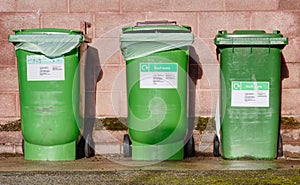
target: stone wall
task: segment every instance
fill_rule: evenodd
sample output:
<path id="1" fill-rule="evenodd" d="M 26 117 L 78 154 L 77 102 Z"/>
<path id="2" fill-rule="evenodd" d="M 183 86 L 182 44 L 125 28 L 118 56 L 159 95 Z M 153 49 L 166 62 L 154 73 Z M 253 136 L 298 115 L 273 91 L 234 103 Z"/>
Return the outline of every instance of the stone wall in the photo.
<path id="1" fill-rule="evenodd" d="M 196 87 L 191 89 L 193 95 L 192 104 L 196 116 L 214 116 L 215 104 L 218 87 L 218 67 L 213 40 L 218 31 L 226 29 L 230 32 L 239 29 L 262 29 L 267 31 L 280 30 L 283 35 L 289 38 L 289 45 L 283 49 L 284 61 L 283 65 L 282 98 L 282 114 L 286 116 L 300 117 L 300 4 L 300 0 L 189 0 L 64 0 L 2 0 L 0 8 L 0 122 L 19 119 L 20 115 L 19 104 L 17 64 L 13 45 L 7 41 L 8 34 L 13 34 L 12 30 L 19 29 L 53 27 L 72 29 L 80 29 L 80 21 L 86 21 L 91 23 L 92 27 L 88 29 L 88 36 L 93 39 L 86 56 L 88 60 L 86 65 L 90 65 L 90 74 L 87 78 L 90 83 L 86 95 L 92 99 L 87 100 L 90 108 L 96 103 L 96 116 L 102 116 L 123 117 L 127 115 L 127 110 L 125 63 L 122 58 L 119 46 L 119 37 L 122 27 L 135 25 L 136 21 L 155 20 L 175 20 L 181 25 L 190 25 L 195 36 L 194 50 L 193 57 L 198 57 L 202 68 L 202 75 L 198 72 L 194 79 Z M 96 86 L 96 102 L 93 100 L 95 92 L 93 87 L 99 75 L 100 80 Z M 198 66 L 194 64 L 190 67 L 194 69 Z M 101 68 L 101 75 L 98 74 Z"/>

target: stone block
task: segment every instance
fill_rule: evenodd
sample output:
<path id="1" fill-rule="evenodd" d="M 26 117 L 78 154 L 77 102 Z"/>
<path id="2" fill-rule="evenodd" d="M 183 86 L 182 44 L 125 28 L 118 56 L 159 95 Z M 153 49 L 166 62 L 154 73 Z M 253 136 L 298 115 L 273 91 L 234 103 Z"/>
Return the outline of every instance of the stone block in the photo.
<path id="1" fill-rule="evenodd" d="M 280 0 L 279 3 L 279 10 L 299 10 L 300 8 L 300 1 L 298 0 Z"/>
<path id="2" fill-rule="evenodd" d="M 202 90 L 196 89 L 195 100 L 196 101 L 189 101 L 191 108 L 194 108 L 195 114 L 195 116 L 214 117 L 215 116 L 216 102 L 218 97 L 218 93 L 220 93 L 216 90 Z M 191 100 L 191 97 L 190 98 Z"/>
<path id="3" fill-rule="evenodd" d="M 51 13 L 58 12 L 68 12 L 68 5 L 67 0 L 45 0 L 41 1 L 31 0 L 24 0 L 20 1 L 17 1 L 17 12 L 35 12 L 38 14 L 42 13 L 43 12 L 53 12 Z"/>
<path id="4" fill-rule="evenodd" d="M 300 89 L 283 89 L 282 92 L 282 98 L 281 103 L 282 101 L 281 110 L 281 114 L 285 116 L 292 116 L 299 117 L 300 113 L 300 109 L 299 102 L 297 101 L 295 101 L 295 97 L 300 97 Z"/>
<path id="5" fill-rule="evenodd" d="M 105 155 L 106 154 L 121 154 L 122 146 L 120 144 L 110 143 L 95 143 L 95 154 Z"/>
<path id="6" fill-rule="evenodd" d="M 195 35 L 195 37 L 198 33 L 197 17 L 197 13 L 193 12 L 185 13 L 187 12 L 148 12 L 147 15 L 147 19 L 148 21 L 163 20 L 176 21 L 178 25 L 184 25 L 191 26 L 192 31 Z"/>
<path id="7" fill-rule="evenodd" d="M 113 91 L 115 92 L 107 91 L 103 91 L 101 92 L 97 92 L 96 101 L 96 116 L 105 116 L 120 117 L 121 115 L 121 110 L 124 109 L 124 104 L 123 106 L 120 102 L 122 101 L 121 92 L 119 91 Z"/>
<path id="8" fill-rule="evenodd" d="M 126 63 L 123 61 L 121 54 L 120 45 L 120 41 L 119 37 L 99 37 L 101 38 L 97 38 L 93 39 L 93 42 L 89 45 L 94 48 L 94 52 L 98 51 L 97 52 L 97 57 L 95 54 L 95 57 L 91 58 L 91 59 L 95 61 L 98 60 L 100 64 L 101 62 L 101 67 L 103 67 L 107 65 L 121 65 Z"/>
<path id="9" fill-rule="evenodd" d="M 21 114 L 20 109 L 20 97 L 18 92 L 16 95 L 16 117 L 20 118 Z"/>
<path id="10" fill-rule="evenodd" d="M 300 37 L 295 37 L 297 38 L 287 38 L 289 39 L 288 42 L 289 42 L 287 46 L 286 45 L 282 52 L 283 54 L 283 59 L 284 59 L 286 63 L 300 62 Z M 288 36 L 283 35 L 286 37 Z"/>
<path id="11" fill-rule="evenodd" d="M 122 28 L 128 26 L 133 26 L 139 21 L 144 21 L 146 17 L 147 16 L 143 13 L 127 13 L 123 14 L 109 13 L 100 13 L 95 15 L 95 21 L 96 19 L 95 26 L 96 33 L 95 37 L 97 38 L 101 37 L 102 38 L 108 38 L 106 37 L 113 38 L 119 38 L 121 31 L 122 33 Z"/>
<path id="12" fill-rule="evenodd" d="M 152 11 L 156 12 L 161 11 L 172 11 L 171 0 L 150 0 L 152 1 L 146 0 L 122 0 L 121 3 L 121 10 L 125 12 L 147 12 Z"/>
<path id="13" fill-rule="evenodd" d="M 300 13 L 296 12 L 281 12 L 277 11 L 275 12 L 255 12 L 252 14 L 251 29 L 262 29 L 266 31 L 272 33 L 274 29 L 275 30 L 279 30 L 286 37 L 290 38 L 294 38 L 298 36 L 300 31 L 300 26 L 299 28 L 300 22 Z"/>
<path id="14" fill-rule="evenodd" d="M 118 139 L 116 139 L 114 135 L 111 134 L 113 133 L 107 130 L 94 130 L 93 134 L 93 138 L 95 143 L 120 143 Z"/>
<path id="15" fill-rule="evenodd" d="M 263 10 L 277 10 L 279 5 L 279 0 L 268 0 L 250 1 L 232 0 L 226 0 L 225 3 L 225 10 L 228 11 L 233 11 L 250 10 L 254 11 Z"/>
<path id="16" fill-rule="evenodd" d="M 75 13 L 82 12 L 84 13 L 89 12 L 111 12 L 115 11 L 119 12 L 120 11 L 120 7 L 119 0 L 79 0 L 71 0 L 70 3 L 70 12 L 77 12 Z"/>
<path id="17" fill-rule="evenodd" d="M 0 145 L 3 144 L 10 143 L 17 144 L 21 144 L 22 142 L 23 137 L 21 131 L 1 131 L 0 134 Z"/>
<path id="18" fill-rule="evenodd" d="M 193 45 L 195 51 L 197 55 L 198 61 L 201 65 L 212 65 L 219 64 L 217 57 L 216 49 L 216 45 L 214 43 L 214 39 L 212 38 L 207 39 L 196 37 L 195 37 Z M 217 29 L 214 34 L 214 38 L 217 35 L 218 31 Z"/>
<path id="19" fill-rule="evenodd" d="M 211 89 L 215 90 L 219 89 L 220 85 L 220 66 L 217 64 L 213 65 L 215 64 L 210 65 L 204 64 L 202 66 L 203 73 L 202 78 L 197 82 L 200 82 L 196 85 L 199 85 L 200 89 Z"/>
<path id="20" fill-rule="evenodd" d="M 252 15 L 248 12 L 199 12 L 198 27 L 199 25 L 199 34 L 200 38 L 208 38 L 213 39 L 220 30 L 226 30 L 229 32 L 233 32 L 234 30 L 245 29 L 250 29 L 250 15 Z"/>
<path id="21" fill-rule="evenodd" d="M 222 11 L 226 8 L 224 8 L 224 4 L 225 0 L 207 0 L 195 1 L 177 0 L 173 0 L 173 11 L 185 11 L 189 12 L 194 11 Z"/>
<path id="22" fill-rule="evenodd" d="M 296 129 L 283 129 L 285 130 L 281 130 L 282 139 L 285 143 L 289 143 L 298 142 L 300 141 L 300 130 Z"/>
<path id="23" fill-rule="evenodd" d="M 0 12 L 14 12 L 16 9 L 17 5 L 17 1 L 15 0 L 3 0 L 1 1 Z"/>
<path id="24" fill-rule="evenodd" d="M 1 59 L 0 60 L 0 65 L 15 65 L 16 61 L 14 45 L 13 44 L 6 41 L 2 42 L 0 42 L 1 47 L 0 52 Z"/>
<path id="25" fill-rule="evenodd" d="M 300 62 L 298 63 L 286 63 L 285 66 L 282 66 L 282 75 L 284 79 L 283 78 L 282 84 L 282 88 L 285 89 L 300 89 Z"/>
<path id="26" fill-rule="evenodd" d="M 102 79 L 98 82 L 97 86 L 97 90 L 125 90 L 126 86 L 126 72 L 124 67 L 116 66 L 103 66 L 102 68 L 103 74 Z"/>
<path id="27" fill-rule="evenodd" d="M 13 30 L 23 29 L 34 28 L 39 28 L 40 24 L 39 15 L 38 15 L 35 13 L 1 13 L 0 16 L 1 27 L 0 28 L 0 39 L 7 40 L 9 34 L 14 34 Z"/>
<path id="28" fill-rule="evenodd" d="M 0 117 L 15 117 L 19 115 L 17 115 L 16 100 L 16 94 L 14 93 L 0 93 L 0 103 L 1 101 L 0 108 Z"/>
<path id="29" fill-rule="evenodd" d="M 20 119 L 20 117 L 0 117 L 0 125 L 3 125 L 8 124 L 12 122 L 16 121 Z"/>
<path id="30" fill-rule="evenodd" d="M 21 144 L 14 144 L 8 143 L 4 145 L 0 145 L 0 153 L 20 153 L 21 155 L 22 151 L 22 147 Z"/>
<path id="31" fill-rule="evenodd" d="M 117 141 L 118 139 L 118 143 L 123 144 L 123 139 L 125 134 L 128 134 L 128 131 L 127 130 L 124 130 L 120 131 L 110 131 L 110 133 Z M 128 124 L 124 122 L 123 124 Z"/>
<path id="32" fill-rule="evenodd" d="M 283 146 L 284 156 L 287 157 L 299 157 L 300 155 L 300 148 L 299 144 L 300 140 L 300 130 L 298 129 L 293 129 L 295 130 L 290 129 L 286 129 L 280 131 L 282 138 Z"/>
<path id="33" fill-rule="evenodd" d="M 80 23 L 81 21 L 92 22 L 92 15 L 87 13 L 44 13 L 42 17 L 43 21 L 43 23 L 42 27 L 49 27 L 69 29 L 80 30 Z M 93 33 L 91 32 L 90 31 L 88 37 L 93 37 Z M 92 27 L 94 26 L 92 23 Z M 89 29 L 92 30 L 92 28 Z"/>
<path id="34" fill-rule="evenodd" d="M 214 134 L 216 133 L 212 132 L 205 132 L 207 131 L 204 132 L 200 135 L 201 141 L 195 149 L 196 149 L 196 151 L 204 153 L 211 153 L 212 155 L 213 151 L 213 146 Z"/>
<path id="35" fill-rule="evenodd" d="M 8 91 L 17 92 L 18 90 L 18 75 L 17 68 L 15 67 L 0 67 L 0 74 L 1 78 L 0 83 L 0 91 L 5 92 L 10 92 Z"/>

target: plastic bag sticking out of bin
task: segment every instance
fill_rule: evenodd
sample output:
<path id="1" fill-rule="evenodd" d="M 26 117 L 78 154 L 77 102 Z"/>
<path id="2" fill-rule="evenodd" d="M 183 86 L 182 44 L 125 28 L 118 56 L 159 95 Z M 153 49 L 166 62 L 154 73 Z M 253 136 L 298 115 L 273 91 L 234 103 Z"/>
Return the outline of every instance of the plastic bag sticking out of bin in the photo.
<path id="1" fill-rule="evenodd" d="M 128 105 L 128 121 L 129 135 L 124 135 L 124 157 L 132 156 L 132 160 L 181 160 L 184 156 L 184 148 L 186 148 L 186 156 L 191 156 L 194 152 L 193 138 L 187 136 L 187 70 L 189 47 L 193 42 L 193 35 L 189 26 L 179 26 L 174 22 L 142 22 L 133 27 L 125 27 L 120 37 L 121 47 L 123 56 L 126 61 L 127 87 Z"/>
<path id="2" fill-rule="evenodd" d="M 287 43 L 288 39 L 283 37 L 278 30 L 271 33 L 267 33 L 261 30 L 239 30 L 232 33 L 227 33 L 227 31 L 220 31 L 214 40 L 220 54 L 221 76 L 221 130 L 220 134 L 221 138 L 215 136 L 214 143 L 214 155 L 218 156 L 222 153 L 223 157 L 229 159 L 249 158 L 262 159 L 272 159 L 283 155 L 281 137 L 279 133 L 280 113 L 280 93 L 281 75 L 280 71 L 281 67 L 281 52 Z M 221 152 L 219 149 L 221 143 Z"/>
<path id="3" fill-rule="evenodd" d="M 15 45 L 16 54 L 18 61 L 18 66 L 20 98 L 20 105 L 22 125 L 22 131 L 24 139 L 24 158 L 28 160 L 75 160 L 76 152 L 76 142 L 79 134 L 79 130 L 76 119 L 78 115 L 79 83 L 78 75 L 77 71 L 79 62 L 78 53 L 78 48 L 84 40 L 83 34 L 79 31 L 49 28 L 44 28 L 40 29 L 35 29 L 15 30 L 15 35 L 9 35 L 9 41 Z"/>

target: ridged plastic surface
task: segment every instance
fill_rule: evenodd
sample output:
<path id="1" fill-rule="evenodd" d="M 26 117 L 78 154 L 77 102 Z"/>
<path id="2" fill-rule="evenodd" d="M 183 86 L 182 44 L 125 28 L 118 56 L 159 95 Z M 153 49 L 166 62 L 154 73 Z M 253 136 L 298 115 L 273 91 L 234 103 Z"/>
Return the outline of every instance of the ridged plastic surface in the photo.
<path id="1" fill-rule="evenodd" d="M 223 38 L 218 38 L 219 34 L 215 41 L 220 53 L 221 73 L 221 107 L 222 111 L 221 138 L 223 157 L 229 159 L 249 158 L 266 159 L 272 159 L 276 158 L 277 152 L 277 145 L 279 130 L 280 106 L 280 85 L 281 51 L 287 42 L 277 45 L 270 44 L 261 46 L 253 45 L 249 44 L 241 46 L 237 44 L 228 45 L 220 43 Z M 261 40 L 255 31 L 251 37 L 251 32 L 247 32 L 248 40 Z M 235 37 L 245 38 L 244 34 L 236 34 Z M 269 34 L 272 40 L 274 36 Z M 268 35 L 260 37 L 266 38 Z"/>

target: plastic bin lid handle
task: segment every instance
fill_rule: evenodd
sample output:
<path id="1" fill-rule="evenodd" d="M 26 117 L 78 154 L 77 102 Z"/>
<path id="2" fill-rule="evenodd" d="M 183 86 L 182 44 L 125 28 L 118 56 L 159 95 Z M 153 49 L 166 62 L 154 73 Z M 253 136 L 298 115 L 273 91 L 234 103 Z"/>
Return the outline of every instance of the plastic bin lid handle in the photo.
<path id="1" fill-rule="evenodd" d="M 137 21 L 136 26 L 159 26 L 157 25 L 168 26 L 172 25 L 176 26 L 177 24 L 177 22 L 176 21 L 172 21 L 163 20 L 159 21 L 152 21 L 138 22 Z"/>

